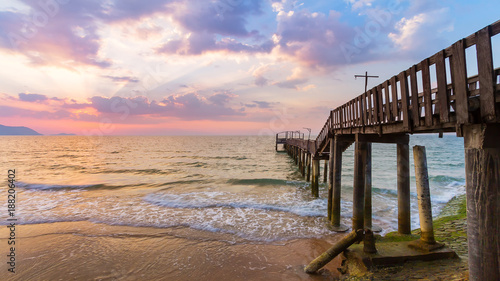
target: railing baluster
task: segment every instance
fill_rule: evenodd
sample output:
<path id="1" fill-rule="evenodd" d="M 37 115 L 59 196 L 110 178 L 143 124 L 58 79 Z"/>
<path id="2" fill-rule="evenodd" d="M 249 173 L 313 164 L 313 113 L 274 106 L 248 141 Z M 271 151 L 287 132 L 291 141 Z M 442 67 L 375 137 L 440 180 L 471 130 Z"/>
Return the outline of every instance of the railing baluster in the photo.
<path id="1" fill-rule="evenodd" d="M 383 103 L 382 92 L 382 85 L 379 85 L 375 88 L 377 88 L 377 98 L 378 110 L 379 120 L 378 118 L 379 124 L 382 124 L 384 121 Z"/>
<path id="2" fill-rule="evenodd" d="M 396 116 L 399 119 L 398 103 L 397 88 L 396 76 L 393 76 L 390 81 L 391 85 L 392 95 L 392 108 L 391 119 L 392 121 L 396 121 Z"/>
<path id="3" fill-rule="evenodd" d="M 477 43 L 476 48 L 477 52 L 478 70 L 480 94 L 480 108 L 482 121 L 487 122 L 496 122 L 497 118 L 495 110 L 495 76 L 493 68 L 493 64 L 491 40 L 491 28 L 489 26 L 477 32 Z"/>
<path id="4" fill-rule="evenodd" d="M 384 91 L 385 95 L 385 113 L 386 123 L 389 123 L 391 119 L 390 109 L 390 105 L 389 88 L 389 82 L 387 79 L 383 84 Z"/>
<path id="5" fill-rule="evenodd" d="M 413 65 L 410 69 L 411 92 L 411 116 L 413 127 L 418 127 L 420 124 L 420 110 L 419 106 L 418 89 L 416 72 L 417 66 Z"/>
<path id="6" fill-rule="evenodd" d="M 421 64 L 422 68 L 422 78 L 424 103 L 425 115 L 425 125 L 428 126 L 432 126 L 432 113 L 431 82 L 429 66 L 429 59 L 424 59 Z"/>
<path id="7" fill-rule="evenodd" d="M 400 87 L 401 93 L 401 110 L 403 114 L 402 120 L 403 122 L 403 130 L 405 131 L 409 131 L 410 129 L 409 114 L 409 95 L 408 82 L 407 78 L 406 71 L 404 71 L 399 74 Z"/>
<path id="8" fill-rule="evenodd" d="M 450 102 L 447 92 L 448 92 L 447 88 L 446 67 L 445 63 L 444 50 L 437 53 L 436 58 L 436 69 L 438 89 L 437 95 L 438 99 L 438 105 L 440 116 L 441 123 L 449 122 Z"/>
<path id="9" fill-rule="evenodd" d="M 453 90 L 455 98 L 455 109 L 458 124 L 469 124 L 468 103 L 468 97 L 466 61 L 465 58 L 465 48 L 463 39 L 458 41 L 458 42 L 454 44 L 452 50 L 453 54 L 451 58 L 452 66 L 452 78 Z"/>
<path id="10" fill-rule="evenodd" d="M 373 125 L 374 122 L 373 117 L 373 113 L 372 96 L 372 91 L 370 90 L 369 89 L 367 93 L 368 95 L 368 111 L 369 109 L 368 115 L 369 125 Z"/>

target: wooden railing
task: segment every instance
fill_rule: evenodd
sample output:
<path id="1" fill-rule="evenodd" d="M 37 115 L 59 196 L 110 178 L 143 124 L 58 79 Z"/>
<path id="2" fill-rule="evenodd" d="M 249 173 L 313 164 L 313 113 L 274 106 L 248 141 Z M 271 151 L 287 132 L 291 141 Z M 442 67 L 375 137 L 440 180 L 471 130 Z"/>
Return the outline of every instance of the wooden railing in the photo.
<path id="1" fill-rule="evenodd" d="M 318 146 L 326 145 L 326 141 L 331 134 L 339 134 L 352 133 L 353 128 L 362 133 L 369 128 L 369 133 L 402 133 L 425 132 L 440 130 L 460 131 L 463 124 L 499 122 L 499 113 L 496 107 L 496 103 L 500 102 L 500 70 L 493 68 L 491 37 L 500 33 L 500 20 L 475 33 L 413 66 L 332 111 L 315 141 Z M 467 78 L 467 72 L 466 49 L 475 46 L 478 75 Z"/>

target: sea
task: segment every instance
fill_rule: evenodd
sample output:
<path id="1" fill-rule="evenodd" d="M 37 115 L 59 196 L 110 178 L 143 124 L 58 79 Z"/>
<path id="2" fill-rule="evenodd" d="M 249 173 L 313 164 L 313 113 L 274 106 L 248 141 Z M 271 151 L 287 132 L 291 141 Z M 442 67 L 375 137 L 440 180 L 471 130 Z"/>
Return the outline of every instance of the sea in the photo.
<path id="1" fill-rule="evenodd" d="M 303 238 L 320 238 L 336 234 L 327 227 L 327 184 L 321 177 L 319 199 L 311 195 L 310 183 L 303 178 L 293 160 L 283 151 L 275 151 L 275 136 L 12 136 L 1 136 L 0 144 L 3 178 L 7 179 L 8 170 L 15 170 L 17 224 L 23 225 L 82 221 L 97 224 L 167 229 L 180 227 L 211 233 L 213 237 L 263 243 Z M 465 176 L 463 139 L 446 133 L 443 138 L 433 135 L 411 135 L 410 147 L 421 144 L 426 147 L 431 196 L 433 204 L 433 216 L 437 216 L 445 203 L 455 196 L 465 193 Z M 373 180 L 373 224 L 381 227 L 384 233 L 397 230 L 397 183 L 396 144 L 373 144 Z M 350 227 L 352 214 L 353 150 L 352 145 L 343 155 L 342 182 L 342 223 Z M 419 228 L 418 211 L 412 154 L 410 155 L 412 228 Z M 0 224 L 8 224 L 7 201 L 1 200 Z M 7 200 L 8 182 L 4 180 L 0 191 Z"/>

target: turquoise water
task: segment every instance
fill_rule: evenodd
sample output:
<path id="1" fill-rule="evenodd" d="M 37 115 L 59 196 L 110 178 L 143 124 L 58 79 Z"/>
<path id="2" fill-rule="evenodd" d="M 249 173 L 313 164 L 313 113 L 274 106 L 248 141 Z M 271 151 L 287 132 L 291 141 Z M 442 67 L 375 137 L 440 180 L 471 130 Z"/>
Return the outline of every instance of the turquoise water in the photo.
<path id="1" fill-rule="evenodd" d="M 61 136 L 0 136 L 0 149 L 3 156 L 2 170 L 16 169 L 18 199 L 16 215 L 19 223 L 25 224 L 67 221 L 87 221 L 112 225 L 147 226 L 165 228 L 182 226 L 211 232 L 228 234 L 240 239 L 255 241 L 278 241 L 296 238 L 319 237 L 334 234 L 325 227 L 327 200 L 326 183 L 320 182 L 320 198 L 312 198 L 309 186 L 288 155 L 274 150 L 274 137 L 241 136 L 185 137 L 116 136 L 102 137 Z M 411 145 L 426 145 L 432 198 L 434 205 L 434 215 L 438 214 L 440 208 L 455 195 L 464 193 L 465 174 L 463 160 L 463 140 L 452 135 L 440 139 L 435 135 L 411 136 Z M 396 145 L 373 144 L 373 206 L 374 224 L 380 225 L 386 233 L 397 228 Z M 352 146 L 343 154 L 342 209 L 343 223 L 349 225 L 352 212 Z M 415 180 L 412 176 L 412 227 L 418 227 L 418 215 L 415 190 Z M 6 223 L 6 212 L 2 212 L 1 222 Z M 7 195 L 6 185 L 0 191 Z M 6 202 L 1 207 L 6 210 Z"/>

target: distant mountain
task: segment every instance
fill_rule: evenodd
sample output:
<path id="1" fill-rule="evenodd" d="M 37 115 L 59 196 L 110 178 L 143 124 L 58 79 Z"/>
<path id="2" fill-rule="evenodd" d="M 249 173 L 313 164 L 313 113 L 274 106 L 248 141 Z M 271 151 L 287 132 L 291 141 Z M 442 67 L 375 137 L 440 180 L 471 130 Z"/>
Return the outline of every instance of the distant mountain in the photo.
<path id="1" fill-rule="evenodd" d="M 68 133 L 70 134 L 66 133 L 61 133 L 57 134 L 53 134 L 53 136 L 74 136 L 77 134 Z"/>
<path id="2" fill-rule="evenodd" d="M 0 135 L 42 135 L 34 130 L 26 127 L 16 127 L 0 125 Z"/>

